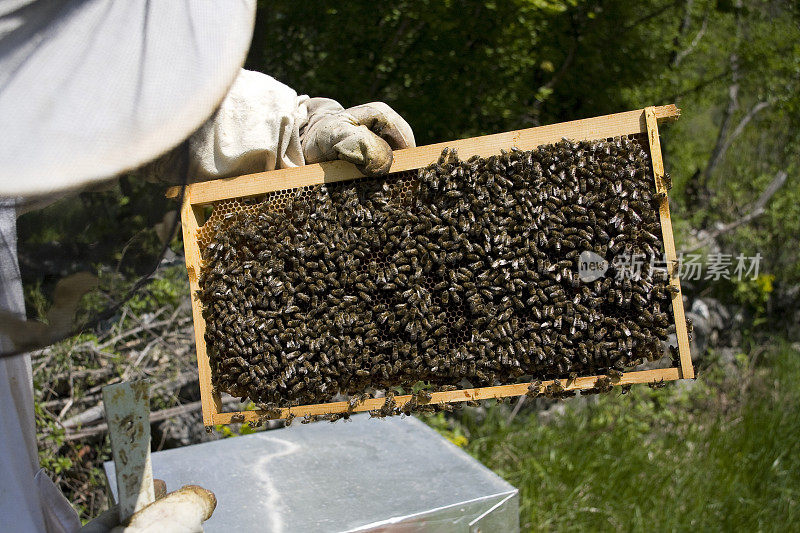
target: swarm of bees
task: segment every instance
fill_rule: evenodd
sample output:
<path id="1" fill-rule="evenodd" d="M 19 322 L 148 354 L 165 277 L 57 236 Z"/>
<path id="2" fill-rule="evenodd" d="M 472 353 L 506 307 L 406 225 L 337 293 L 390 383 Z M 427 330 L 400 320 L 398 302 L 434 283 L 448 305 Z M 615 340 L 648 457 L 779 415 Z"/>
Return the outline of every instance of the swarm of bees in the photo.
<path id="1" fill-rule="evenodd" d="M 619 254 L 639 254 L 644 265 L 662 256 L 657 197 L 647 154 L 634 139 L 618 138 L 611 141 L 583 142 L 563 141 L 528 151 L 511 150 L 492 157 L 463 160 L 446 148 L 437 162 L 411 175 L 392 175 L 299 189 L 279 208 L 267 200 L 252 210 L 227 215 L 205 248 L 199 296 L 202 303 L 214 388 L 271 407 L 329 402 L 337 393 L 354 396 L 374 389 L 409 388 L 422 381 L 441 391 L 465 379 L 476 386 L 618 372 L 659 356 L 671 319 L 668 273 L 641 267 L 640 276 L 623 275 L 612 266 L 602 278 L 585 283 L 578 276 L 578 257 L 583 250 L 592 251 L 610 262 Z M 567 396 L 567 391 L 552 389 L 541 393 L 555 397 Z M 379 417 L 396 409 L 389 400 Z M 596 392 L 605 392 L 611 385 L 603 383 Z M 426 405 L 423 395 L 415 403 Z"/>

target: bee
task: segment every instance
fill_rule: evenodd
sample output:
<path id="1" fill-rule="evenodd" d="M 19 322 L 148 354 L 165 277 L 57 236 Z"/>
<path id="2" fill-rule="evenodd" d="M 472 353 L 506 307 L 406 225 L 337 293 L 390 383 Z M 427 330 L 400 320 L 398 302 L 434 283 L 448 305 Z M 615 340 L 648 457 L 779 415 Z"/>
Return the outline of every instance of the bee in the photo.
<path id="1" fill-rule="evenodd" d="M 526 396 L 530 398 L 535 398 L 541 394 L 541 390 L 542 384 L 540 380 L 535 380 L 530 383 L 527 391 Z"/>
<path id="2" fill-rule="evenodd" d="M 554 379 L 545 389 L 547 393 L 552 394 L 556 394 L 564 392 L 564 387 L 558 379 Z"/>
<path id="3" fill-rule="evenodd" d="M 360 404 L 369 399 L 369 394 L 365 392 L 356 395 L 351 397 L 348 401 L 348 410 L 353 411 Z"/>
<path id="4" fill-rule="evenodd" d="M 649 387 L 654 390 L 660 389 L 665 387 L 667 383 L 665 382 L 663 378 L 659 381 L 654 380 L 653 382 L 649 383 L 648 384 Z"/>
<path id="5" fill-rule="evenodd" d="M 676 297 L 680 294 L 680 289 L 677 287 L 673 285 L 668 285 L 666 288 L 666 292 L 665 297 L 669 299 L 672 299 Z"/>
<path id="6" fill-rule="evenodd" d="M 674 367 L 679 367 L 681 363 L 680 362 L 680 358 L 679 351 L 677 347 L 672 345 L 669 345 L 669 350 L 671 357 L 671 362 Z"/>
<path id="7" fill-rule="evenodd" d="M 417 392 L 413 397 L 416 403 L 421 404 L 426 404 L 430 402 L 432 398 L 432 394 L 426 390 L 422 389 Z"/>
<path id="8" fill-rule="evenodd" d="M 667 195 L 664 191 L 656 193 L 653 197 L 653 202 L 654 206 L 659 207 L 666 199 L 667 201 Z"/>
<path id="9" fill-rule="evenodd" d="M 608 376 L 602 376 L 596 379 L 594 388 L 601 393 L 609 392 L 613 387 L 612 378 Z"/>

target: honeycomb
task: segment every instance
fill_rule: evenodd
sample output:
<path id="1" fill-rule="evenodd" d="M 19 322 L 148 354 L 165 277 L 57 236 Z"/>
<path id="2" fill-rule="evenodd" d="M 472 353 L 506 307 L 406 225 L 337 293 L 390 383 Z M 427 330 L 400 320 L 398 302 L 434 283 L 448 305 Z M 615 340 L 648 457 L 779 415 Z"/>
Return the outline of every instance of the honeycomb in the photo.
<path id="1" fill-rule="evenodd" d="M 430 217 L 432 204 L 465 205 L 463 200 L 446 201 L 445 195 L 460 196 L 464 186 L 445 175 L 458 169 L 468 173 L 473 168 L 492 173 L 499 161 L 540 160 L 580 162 L 570 151 L 597 155 L 597 160 L 637 176 L 636 193 L 648 198 L 655 194 L 646 138 L 643 134 L 586 143 L 563 143 L 463 162 L 448 153 L 428 168 L 378 177 L 277 191 L 258 196 L 217 202 L 197 235 L 205 265 L 201 278 L 201 298 L 208 329 L 206 335 L 216 389 L 269 405 L 294 405 L 327 401 L 337 394 L 359 394 L 370 388 L 408 387 L 422 380 L 436 387 L 451 386 L 465 378 L 475 386 L 524 380 L 564 377 L 626 368 L 656 356 L 666 332 L 667 313 L 671 313 L 665 279 L 645 278 L 642 286 L 595 283 L 593 296 L 586 288 L 576 289 L 566 273 L 558 283 L 542 279 L 542 286 L 557 296 L 543 295 L 542 305 L 518 305 L 512 310 L 508 294 L 497 292 L 484 298 L 489 310 L 458 296 L 459 276 L 470 277 L 467 259 L 458 259 L 449 267 L 419 269 L 405 290 L 356 290 L 358 284 L 394 269 L 400 244 L 382 247 L 366 244 L 347 269 L 337 271 L 350 298 L 359 301 L 359 312 L 370 317 L 364 321 L 345 312 L 329 312 L 326 321 L 348 320 L 368 333 L 344 336 L 348 343 L 328 358 L 316 340 L 337 335 L 315 322 L 314 311 L 280 313 L 274 304 L 242 279 L 254 279 L 253 270 L 301 269 L 311 280 L 311 266 L 319 261 L 289 263 L 291 232 L 272 244 L 274 251 L 262 250 L 256 260 L 253 252 L 243 255 L 241 251 L 271 232 L 269 224 L 301 233 L 309 217 L 297 213 L 319 208 L 323 198 L 326 208 L 343 213 L 350 209 L 369 217 L 362 208 L 378 197 L 382 203 L 376 213 L 408 213 L 410 217 Z M 581 302 L 604 300 L 587 322 L 602 316 L 604 327 L 581 344 L 581 352 L 604 344 L 602 362 L 587 360 L 564 334 L 570 330 L 558 315 L 548 320 L 548 313 L 560 313 L 585 329 L 565 295 Z M 435 316 L 409 315 L 404 318 L 405 331 L 375 317 L 412 307 L 443 311 Z M 649 320 L 609 302 L 626 292 L 628 301 L 635 291 L 653 312 L 643 311 Z M 557 247 L 541 253 L 540 261 L 575 261 L 575 256 Z M 614 237 L 638 250 L 635 224 L 627 224 Z M 656 208 L 647 208 L 637 215 L 643 217 L 661 243 Z M 598 166 L 597 187 L 604 190 L 604 208 L 614 204 L 605 173 Z M 473 324 L 480 314 L 495 331 L 483 332 Z M 435 336 L 414 330 L 435 321 Z M 279 297 L 286 309 L 297 307 L 287 297 L 282 287 Z M 560 227 L 569 242 L 578 229 L 568 226 Z M 511 271 L 503 266 L 487 270 L 484 276 Z M 539 173 L 540 183 L 547 184 L 550 169 Z M 313 291 L 286 286 L 307 298 Z M 552 339 L 542 333 L 545 322 L 552 330 Z M 525 294 L 536 294 L 537 286 L 532 281 Z M 317 329 L 298 337 L 312 322 Z M 605 253 L 610 247 L 595 245 L 596 251 Z M 271 339 L 262 323 L 269 323 Z M 563 347 L 570 357 L 559 355 Z M 545 192 L 539 203 L 548 202 Z M 382 226 L 391 229 L 391 219 Z M 410 303 L 415 297 L 424 303 Z M 322 294 L 319 305 L 327 301 Z"/>

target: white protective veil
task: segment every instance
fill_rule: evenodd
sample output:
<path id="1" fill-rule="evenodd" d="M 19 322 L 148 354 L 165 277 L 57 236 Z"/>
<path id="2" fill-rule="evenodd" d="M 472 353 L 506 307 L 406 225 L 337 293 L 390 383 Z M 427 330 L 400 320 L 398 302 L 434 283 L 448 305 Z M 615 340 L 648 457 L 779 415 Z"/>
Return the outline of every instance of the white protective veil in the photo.
<path id="1" fill-rule="evenodd" d="M 0 0 L 0 251 L 0 308 L 24 316 L 24 306 L 16 256 L 15 198 L 80 188 L 146 163 L 180 143 L 205 122 L 218 106 L 243 65 L 252 35 L 255 10 L 255 0 L 114 1 L 110 0 Z M 38 469 L 35 435 L 30 359 L 27 355 L 0 358 L 0 484 L 0 531 L 74 531 L 80 526 L 77 516 L 46 475 Z M 0 351 L 10 348 L 7 339 L 0 338 Z"/>
<path id="2" fill-rule="evenodd" d="M 67 188 L 76 188 L 142 165 L 177 145 L 204 123 L 221 102 L 244 61 L 252 35 L 255 9 L 255 0 L 204 0 L 115 2 L 111 0 L 0 0 L 0 110 L 2 138 L 0 145 L 0 196 L 44 194 Z"/>

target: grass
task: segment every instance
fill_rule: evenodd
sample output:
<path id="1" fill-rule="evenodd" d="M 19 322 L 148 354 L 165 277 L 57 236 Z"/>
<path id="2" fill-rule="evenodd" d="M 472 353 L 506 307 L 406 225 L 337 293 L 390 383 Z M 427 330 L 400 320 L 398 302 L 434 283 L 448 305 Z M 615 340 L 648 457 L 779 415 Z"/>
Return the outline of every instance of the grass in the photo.
<path id="1" fill-rule="evenodd" d="M 568 404 L 565 413 L 544 424 L 533 412 L 507 423 L 507 410 L 489 409 L 481 419 L 469 410 L 454 421 L 438 415 L 427 421 L 521 490 L 520 522 L 523 530 L 543 531 L 734 530 L 780 531 L 794 528 L 800 521 L 800 421 L 800 353 L 784 344 L 771 347 L 757 368 L 748 368 L 749 357 L 738 357 L 735 377 L 711 370 L 689 386 L 674 385 L 658 392 L 639 386 L 625 397 L 616 392 L 583 406 Z"/>

